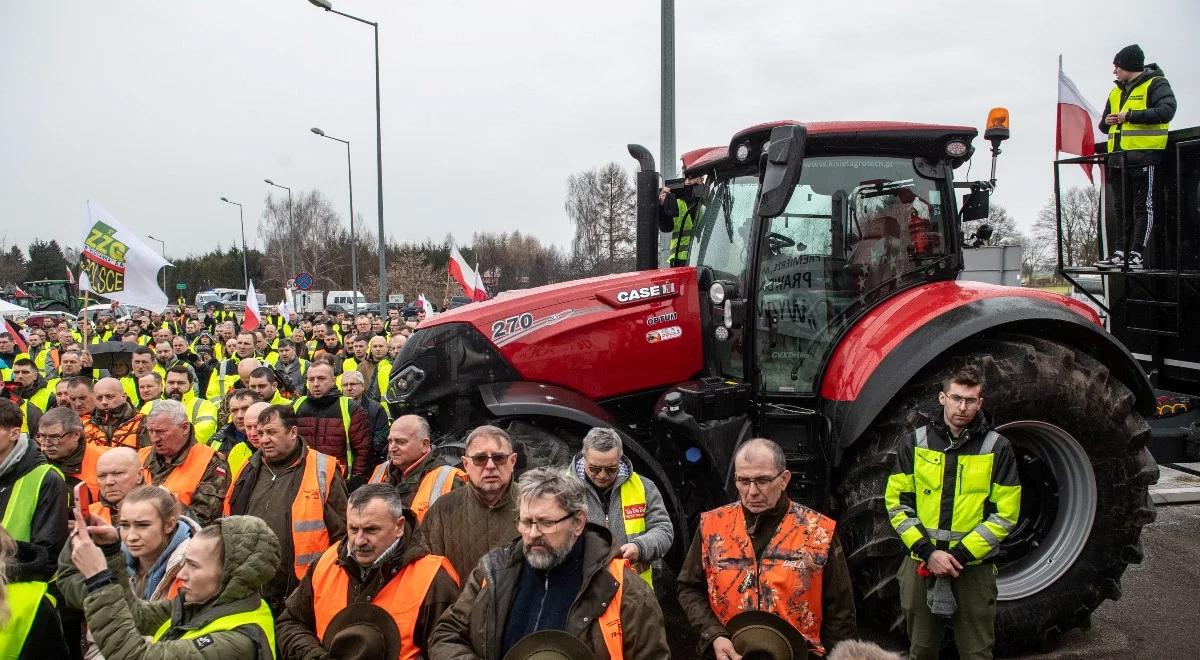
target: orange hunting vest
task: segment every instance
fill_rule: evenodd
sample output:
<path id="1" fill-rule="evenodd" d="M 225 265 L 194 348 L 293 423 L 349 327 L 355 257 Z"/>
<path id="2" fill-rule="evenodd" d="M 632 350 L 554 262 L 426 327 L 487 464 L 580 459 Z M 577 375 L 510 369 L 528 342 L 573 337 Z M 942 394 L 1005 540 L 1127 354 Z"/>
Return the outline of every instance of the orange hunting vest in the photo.
<path id="1" fill-rule="evenodd" d="M 294 554 L 293 567 L 296 577 L 302 580 L 313 562 L 317 561 L 325 550 L 330 547 L 330 539 L 324 520 L 324 507 L 335 476 L 334 459 L 310 448 L 305 450 L 305 462 L 302 480 L 291 507 L 292 545 Z M 237 480 L 248 461 L 234 478 L 227 492 L 223 507 L 223 515 L 230 516 L 232 497 Z"/>
<path id="2" fill-rule="evenodd" d="M 170 471 L 161 483 L 153 484 L 152 476 L 146 467 L 154 447 L 144 447 L 138 451 L 140 461 L 143 467 L 143 473 L 144 483 L 162 486 L 175 495 L 183 507 L 190 506 L 194 492 L 199 485 L 210 462 L 216 453 L 212 448 L 204 444 L 196 443 L 191 446 L 184 462 Z"/>
<path id="3" fill-rule="evenodd" d="M 457 584 L 460 580 L 447 558 L 435 555 L 427 555 L 404 567 L 371 601 L 391 615 L 401 635 L 399 660 L 408 660 L 422 657 L 422 650 L 416 644 L 414 633 L 421 606 L 439 568 L 444 568 Z M 322 639 L 329 624 L 336 615 L 348 605 L 348 577 L 337 561 L 340 544 L 335 544 L 323 553 L 313 569 L 312 585 L 314 613 L 317 639 Z"/>
<path id="4" fill-rule="evenodd" d="M 92 500 L 96 500 L 99 496 L 99 486 L 96 474 L 97 459 L 110 448 L 84 442 L 84 451 L 79 473 L 69 474 L 65 476 L 77 479 L 87 484 L 88 489 L 91 494 Z"/>
<path id="5" fill-rule="evenodd" d="M 835 529 L 834 520 L 792 502 L 760 560 L 756 563 L 752 541 L 748 533 L 741 503 L 733 503 L 702 514 L 700 525 L 702 563 L 706 576 L 710 608 L 723 625 L 743 611 L 766 611 L 778 615 L 800 632 L 818 656 L 825 654 L 819 640 L 822 618 L 822 574 Z"/>
<path id="6" fill-rule="evenodd" d="M 623 631 L 620 610 L 623 598 L 623 583 L 624 570 L 628 563 L 622 558 L 611 559 L 608 569 L 610 573 L 617 582 L 617 590 L 606 609 L 597 619 L 610 660 L 623 660 Z"/>
<path id="7" fill-rule="evenodd" d="M 419 523 L 423 521 L 424 516 L 430 507 L 436 500 L 452 491 L 456 480 L 463 481 L 467 479 L 466 473 L 460 469 L 449 465 L 444 465 L 431 470 L 423 477 L 412 502 L 409 507 L 417 517 Z M 368 483 L 388 483 L 387 478 L 389 463 L 385 462 L 376 467 Z"/>
<path id="8" fill-rule="evenodd" d="M 99 517 L 104 520 L 106 524 L 112 524 L 111 510 L 103 502 L 95 501 L 89 505 L 89 512 Z"/>

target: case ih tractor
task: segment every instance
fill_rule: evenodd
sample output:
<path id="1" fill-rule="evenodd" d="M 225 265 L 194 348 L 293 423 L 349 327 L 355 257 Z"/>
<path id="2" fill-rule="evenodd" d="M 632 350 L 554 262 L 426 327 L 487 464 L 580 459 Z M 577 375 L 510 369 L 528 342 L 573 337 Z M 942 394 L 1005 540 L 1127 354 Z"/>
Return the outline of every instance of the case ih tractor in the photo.
<path id="1" fill-rule="evenodd" d="M 677 528 L 671 564 L 681 560 L 701 511 L 733 500 L 732 456 L 740 443 L 756 435 L 774 439 L 786 449 L 792 497 L 837 518 L 863 616 L 889 626 L 899 623 L 896 572 L 905 550 L 888 523 L 881 496 L 897 444 L 934 413 L 941 379 L 968 361 L 983 366 L 987 379 L 984 409 L 1016 447 L 1024 491 L 1021 521 L 1001 549 L 997 637 L 1008 651 L 1050 645 L 1066 630 L 1087 624 L 1091 612 L 1106 599 L 1119 597 L 1122 572 L 1141 559 L 1140 530 L 1155 517 L 1147 487 L 1157 479 L 1157 467 L 1145 449 L 1153 395 L 1143 370 L 1082 302 L 1038 291 L 955 280 L 962 262 L 960 220 L 985 218 L 1000 141 L 1007 138 L 1007 113 L 993 113 L 985 138 L 992 142 L 992 181 L 955 183 L 954 171 L 972 156 L 972 127 L 885 122 L 769 123 L 741 131 L 725 146 L 693 151 L 682 157 L 688 179 L 705 176 L 704 185 L 669 184 L 699 207 L 687 266 L 663 268 L 656 263 L 657 244 L 671 221 L 660 216 L 653 160 L 643 147 L 629 146 L 643 169 L 638 175 L 638 271 L 539 287 L 440 315 L 414 335 L 399 355 L 388 397 L 394 411 L 424 413 L 450 448 L 478 423 L 506 426 L 518 442 L 524 466 L 566 461 L 590 426 L 618 428 L 636 469 L 662 485 Z M 955 189 L 970 189 L 960 210 Z"/>

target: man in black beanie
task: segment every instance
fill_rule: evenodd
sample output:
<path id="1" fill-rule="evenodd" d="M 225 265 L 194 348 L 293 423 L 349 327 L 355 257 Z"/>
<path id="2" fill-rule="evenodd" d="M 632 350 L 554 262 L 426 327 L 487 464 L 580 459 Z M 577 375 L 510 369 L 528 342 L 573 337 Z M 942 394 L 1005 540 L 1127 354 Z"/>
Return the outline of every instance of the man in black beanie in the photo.
<path id="1" fill-rule="evenodd" d="M 1099 128 L 1108 134 L 1107 151 L 1111 154 L 1125 152 L 1123 157 L 1110 157 L 1108 183 L 1117 215 L 1126 221 L 1127 202 L 1132 208 L 1132 230 L 1128 258 L 1124 250 L 1125 232 L 1114 238 L 1118 248 L 1110 258 L 1095 263 L 1098 268 L 1121 268 L 1127 261 L 1130 269 L 1142 269 L 1142 256 L 1154 226 L 1155 171 L 1166 146 L 1169 123 L 1175 114 L 1177 105 L 1172 89 L 1157 64 L 1145 65 L 1143 51 L 1135 44 L 1121 49 L 1114 58 L 1115 86 L 1108 98 Z M 1127 168 L 1128 191 L 1124 190 L 1121 167 Z M 1122 222 L 1118 226 L 1128 233 L 1129 228 Z"/>

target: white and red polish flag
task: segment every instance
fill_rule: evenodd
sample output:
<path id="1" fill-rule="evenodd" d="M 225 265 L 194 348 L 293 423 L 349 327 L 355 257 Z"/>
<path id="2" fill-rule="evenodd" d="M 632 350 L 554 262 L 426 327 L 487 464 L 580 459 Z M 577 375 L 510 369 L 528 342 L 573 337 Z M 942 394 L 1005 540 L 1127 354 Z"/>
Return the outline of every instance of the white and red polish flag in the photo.
<path id="1" fill-rule="evenodd" d="M 261 314 L 256 293 L 253 286 L 253 282 L 251 280 L 246 291 L 246 300 L 242 322 L 242 330 L 249 331 L 253 331 L 259 327 L 261 319 Z"/>
<path id="2" fill-rule="evenodd" d="M 1071 79 L 1064 74 L 1060 66 L 1058 77 L 1058 94 L 1056 136 L 1056 150 L 1079 156 L 1090 156 L 1095 154 L 1095 143 L 1106 138 L 1097 135 L 1097 125 L 1101 115 L 1089 104 Z M 1080 164 L 1090 181 L 1094 182 L 1092 174 L 1092 164 Z"/>
<path id="3" fill-rule="evenodd" d="M 449 269 L 452 276 L 464 290 L 465 295 L 469 297 L 474 301 L 482 301 L 487 300 L 488 296 L 486 289 L 476 269 L 472 269 L 458 250 L 456 245 L 452 243 L 450 256 Z"/>

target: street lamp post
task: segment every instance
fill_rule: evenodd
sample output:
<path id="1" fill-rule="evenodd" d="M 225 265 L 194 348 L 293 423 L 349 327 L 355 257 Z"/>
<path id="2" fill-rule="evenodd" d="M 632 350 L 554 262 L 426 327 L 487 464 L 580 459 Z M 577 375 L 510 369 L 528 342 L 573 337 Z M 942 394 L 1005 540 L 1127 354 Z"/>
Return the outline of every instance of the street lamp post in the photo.
<path id="1" fill-rule="evenodd" d="M 264 179 L 264 182 L 272 186 L 284 189 L 288 191 L 289 227 L 292 240 L 288 241 L 290 248 L 290 274 L 283 279 L 287 280 L 294 276 L 296 272 L 295 250 L 296 236 L 296 230 L 294 220 L 294 210 L 292 199 L 292 191 L 290 187 L 284 186 L 276 183 L 269 179 Z"/>
<path id="2" fill-rule="evenodd" d="M 310 131 L 319 136 L 340 142 L 346 145 L 349 191 L 351 252 L 352 298 L 353 311 L 356 317 L 358 313 L 357 297 L 358 293 L 358 280 L 356 242 L 354 223 L 354 212 L 350 142 L 327 134 L 321 128 L 313 127 Z"/>
<path id="3" fill-rule="evenodd" d="M 161 248 L 161 252 L 164 260 L 165 260 L 165 242 L 162 240 L 150 235 L 147 235 L 147 239 L 148 238 L 155 241 L 160 243 Z M 166 294 L 166 267 L 164 266 L 162 270 L 162 286 L 164 294 Z"/>
<path id="4" fill-rule="evenodd" d="M 384 226 L 381 121 L 379 49 L 379 38 L 378 23 L 362 19 L 333 9 L 331 0 L 308 0 L 312 4 L 327 11 L 371 26 L 374 30 L 376 111 L 377 151 L 377 174 L 378 246 L 379 260 L 378 269 L 380 314 L 386 309 L 387 297 L 386 258 Z"/>
<path id="5" fill-rule="evenodd" d="M 244 228 L 244 217 L 242 203 L 234 202 L 225 197 L 219 199 L 224 202 L 238 206 L 239 210 L 239 218 L 241 233 L 242 252 L 244 283 L 244 288 L 248 290 L 248 276 L 247 253 Z"/>
<path id="6" fill-rule="evenodd" d="M 675 174 L 675 42 L 674 15 L 674 0 L 661 0 L 661 41 L 660 92 L 661 96 L 660 119 L 660 161 L 663 177 L 667 179 L 674 178 Z"/>

